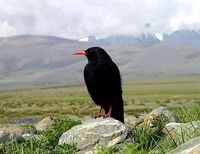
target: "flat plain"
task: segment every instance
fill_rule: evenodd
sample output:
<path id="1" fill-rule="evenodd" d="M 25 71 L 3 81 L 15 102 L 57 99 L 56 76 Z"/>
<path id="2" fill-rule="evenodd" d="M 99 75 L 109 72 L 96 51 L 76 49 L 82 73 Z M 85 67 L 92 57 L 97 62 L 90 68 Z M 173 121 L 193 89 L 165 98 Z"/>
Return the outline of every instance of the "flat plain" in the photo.
<path id="1" fill-rule="evenodd" d="M 25 89 L 21 90 L 11 90 L 7 91 L 3 90 L 0 91 L 0 123 L 9 123 L 13 119 L 20 117 L 24 117 L 35 116 L 41 118 L 45 117 L 50 115 L 55 116 L 59 115 L 67 117 L 72 118 L 94 117 L 97 113 L 99 107 L 94 104 L 89 95 L 85 86 L 79 87 L 66 87 L 44 88 L 36 89 L 29 87 Z M 127 82 L 123 83 L 123 94 L 125 110 L 125 115 L 134 115 L 136 116 L 148 112 L 157 107 L 165 106 L 173 110 L 175 110 L 181 107 L 188 108 L 200 108 L 200 77 L 190 77 L 188 78 L 162 79 L 156 80 L 147 80 L 143 81 Z"/>

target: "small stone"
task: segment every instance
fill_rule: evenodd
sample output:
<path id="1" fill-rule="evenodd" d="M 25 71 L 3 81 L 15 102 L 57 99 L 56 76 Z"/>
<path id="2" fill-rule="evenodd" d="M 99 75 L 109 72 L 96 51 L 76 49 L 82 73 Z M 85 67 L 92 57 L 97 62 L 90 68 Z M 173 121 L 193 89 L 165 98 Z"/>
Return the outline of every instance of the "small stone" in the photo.
<path id="1" fill-rule="evenodd" d="M 174 113 L 168 110 L 166 109 L 168 108 L 162 107 L 155 109 L 150 112 L 150 113 L 145 116 L 144 115 L 143 124 L 142 122 L 141 126 L 151 127 L 155 126 L 153 124 L 153 122 L 158 121 L 164 119 L 168 121 L 166 122 L 179 122 L 179 120 L 178 116 Z"/>
<path id="2" fill-rule="evenodd" d="M 143 122 L 144 119 L 140 118 L 141 117 L 138 118 L 134 116 L 126 115 L 125 116 L 125 125 L 129 127 L 133 128 Z"/>
<path id="3" fill-rule="evenodd" d="M 47 117 L 43 119 L 36 125 L 36 128 L 39 133 L 40 132 L 44 132 L 46 130 L 55 123 L 55 121 L 53 117 Z"/>
<path id="4" fill-rule="evenodd" d="M 164 133 L 166 134 L 175 141 L 177 145 L 181 144 L 181 143 L 190 139 L 196 136 L 196 134 L 200 133 L 200 121 L 192 121 L 194 122 L 184 123 L 168 123 L 163 130 Z M 183 140 L 184 138 L 184 141 Z"/>
<path id="5" fill-rule="evenodd" d="M 26 140 L 31 140 L 29 139 L 38 140 L 42 140 L 43 136 L 42 135 L 30 134 L 23 134 L 22 137 L 23 138 Z"/>
<path id="6" fill-rule="evenodd" d="M 11 121 L 11 124 L 34 124 L 38 122 L 38 118 L 36 117 L 19 117 L 21 118 L 16 118 Z"/>
<path id="7" fill-rule="evenodd" d="M 194 122 L 184 123 L 168 123 L 165 127 L 165 128 L 167 131 L 168 132 L 175 132 L 179 134 L 183 133 L 184 130 L 192 132 L 194 132 L 198 129 L 200 129 L 200 121 L 192 121 Z"/>
<path id="8" fill-rule="evenodd" d="M 0 130 L 0 144 L 3 144 L 12 142 L 14 138 L 14 134 L 8 131 L 4 130 Z"/>
<path id="9" fill-rule="evenodd" d="M 98 154 L 99 152 L 99 150 L 84 150 L 86 151 L 80 151 L 76 153 L 78 154 Z"/>
<path id="10" fill-rule="evenodd" d="M 15 135 L 21 136 L 23 134 L 28 133 L 31 131 L 29 129 L 21 127 L 20 125 L 14 124 L 0 124 L 0 131 L 4 130 L 12 133 Z"/>
<path id="11" fill-rule="evenodd" d="M 179 118 L 178 117 L 174 112 L 170 111 L 166 108 L 164 107 L 162 107 L 152 110 L 152 112 L 147 115 L 152 116 L 153 114 L 159 116 L 157 117 L 162 117 L 162 116 L 166 118 L 167 118 L 168 122 L 180 122 Z"/>

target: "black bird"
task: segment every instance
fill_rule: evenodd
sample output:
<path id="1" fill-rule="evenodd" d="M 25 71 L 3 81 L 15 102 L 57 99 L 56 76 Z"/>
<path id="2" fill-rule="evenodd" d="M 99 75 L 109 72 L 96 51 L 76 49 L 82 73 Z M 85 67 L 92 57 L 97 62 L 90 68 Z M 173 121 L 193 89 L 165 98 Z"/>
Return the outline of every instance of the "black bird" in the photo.
<path id="1" fill-rule="evenodd" d="M 111 57 L 107 54 L 105 50 L 99 47 L 92 47 L 85 50 L 81 50 L 77 52 L 73 53 L 73 55 L 84 55 L 88 58 L 88 62 L 84 69 L 84 77 L 87 88 L 90 95 L 94 102 L 101 107 L 99 112 L 98 113 L 97 117 L 102 117 L 100 116 L 108 117 L 112 117 L 124 123 L 124 111 L 122 94 L 121 81 L 120 73 L 118 68 L 116 64 L 112 61 Z M 101 115 L 102 107 L 105 111 L 105 115 Z"/>

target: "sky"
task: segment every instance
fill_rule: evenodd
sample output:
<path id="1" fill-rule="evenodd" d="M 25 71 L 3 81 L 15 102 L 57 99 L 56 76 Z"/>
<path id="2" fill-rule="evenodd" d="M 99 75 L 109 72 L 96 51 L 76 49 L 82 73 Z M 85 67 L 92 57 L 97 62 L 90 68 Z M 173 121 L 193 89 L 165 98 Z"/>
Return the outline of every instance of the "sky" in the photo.
<path id="1" fill-rule="evenodd" d="M 0 0 L 0 37 L 3 37 L 15 35 L 29 34 L 38 35 L 51 35 L 74 39 L 81 38 L 91 35 L 94 35 L 100 37 L 105 37 L 111 35 L 137 35 L 143 33 L 152 33 L 159 37 L 164 33 L 168 34 L 174 31 L 184 29 L 189 29 L 200 30 L 200 0 Z"/>

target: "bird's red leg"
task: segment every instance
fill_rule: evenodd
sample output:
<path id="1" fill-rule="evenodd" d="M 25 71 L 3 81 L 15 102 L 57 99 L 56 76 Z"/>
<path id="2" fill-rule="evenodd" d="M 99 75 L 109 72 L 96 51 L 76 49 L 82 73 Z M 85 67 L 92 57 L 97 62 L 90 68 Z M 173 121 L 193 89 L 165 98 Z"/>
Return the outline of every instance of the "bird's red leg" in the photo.
<path id="1" fill-rule="evenodd" d="M 113 106 L 111 106 L 108 113 L 104 116 L 106 117 L 111 117 L 112 107 Z"/>
<path id="2" fill-rule="evenodd" d="M 102 108 L 103 107 L 101 107 L 97 115 L 97 117 L 100 117 L 104 115 L 101 114 Z"/>

